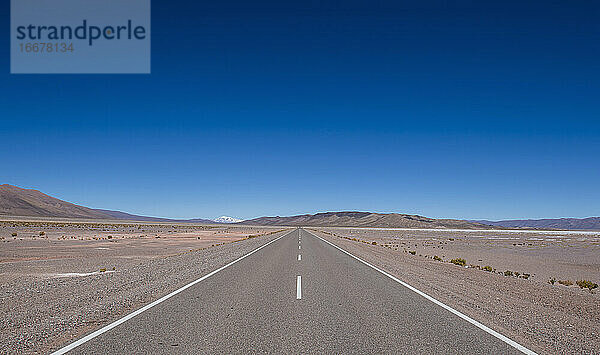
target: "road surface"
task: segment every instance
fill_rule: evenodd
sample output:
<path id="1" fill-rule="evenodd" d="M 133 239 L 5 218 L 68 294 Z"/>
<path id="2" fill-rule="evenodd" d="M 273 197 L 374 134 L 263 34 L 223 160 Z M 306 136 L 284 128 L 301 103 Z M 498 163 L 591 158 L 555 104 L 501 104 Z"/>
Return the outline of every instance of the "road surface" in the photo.
<path id="1" fill-rule="evenodd" d="M 295 229 L 244 258 L 226 267 L 104 332 L 89 337 L 73 348 L 62 348 L 71 354 L 194 353 L 300 353 L 304 354 L 333 353 L 373 353 L 518 354 L 522 352 L 501 339 L 479 328 L 375 269 L 327 243 L 306 230 Z"/>

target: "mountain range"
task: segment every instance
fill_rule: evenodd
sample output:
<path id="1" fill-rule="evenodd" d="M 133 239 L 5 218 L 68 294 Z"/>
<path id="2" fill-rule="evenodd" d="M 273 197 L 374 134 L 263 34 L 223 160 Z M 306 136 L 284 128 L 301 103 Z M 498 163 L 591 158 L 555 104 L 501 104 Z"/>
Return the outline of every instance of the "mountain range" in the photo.
<path id="1" fill-rule="evenodd" d="M 171 219 L 136 215 L 118 211 L 90 208 L 78 205 L 55 198 L 33 189 L 26 189 L 3 183 L 0 187 L 0 216 L 21 217 L 45 217 L 83 219 L 118 220 L 161 222 L 176 222 L 205 224 L 226 223 L 234 223 L 247 225 L 278 226 L 309 226 L 395 228 L 483 229 L 498 228 L 551 229 L 600 230 L 600 217 L 592 217 L 580 219 L 572 218 L 525 220 L 505 220 L 501 221 L 442 219 L 435 219 L 416 215 L 392 213 L 379 213 L 350 211 L 338 212 L 329 212 L 283 217 L 262 217 L 243 221 L 232 217 L 222 216 L 214 220 L 204 219 Z"/>
<path id="2" fill-rule="evenodd" d="M 313 214 L 309 214 L 286 217 L 263 217 L 244 221 L 243 224 L 258 225 L 276 225 L 299 226 L 313 226 L 358 227 L 389 228 L 444 228 L 467 229 L 489 229 L 494 227 L 464 220 L 444 219 L 434 219 L 416 215 L 389 213 L 385 214 L 379 213 L 348 211 L 343 212 L 328 212 Z"/>
<path id="3" fill-rule="evenodd" d="M 531 229 L 557 229 L 580 230 L 600 230 L 600 217 L 590 217 L 586 218 L 569 218 L 547 219 L 536 219 L 514 220 L 489 221 L 485 220 L 478 220 L 472 222 L 474 222 L 488 225 L 516 229 L 522 228 Z"/>

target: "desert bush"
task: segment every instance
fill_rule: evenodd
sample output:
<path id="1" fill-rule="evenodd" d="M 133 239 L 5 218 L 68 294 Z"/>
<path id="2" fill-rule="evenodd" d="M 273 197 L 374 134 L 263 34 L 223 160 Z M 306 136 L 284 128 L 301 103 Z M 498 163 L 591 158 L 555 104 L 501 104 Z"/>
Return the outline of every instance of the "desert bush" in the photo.
<path id="1" fill-rule="evenodd" d="M 408 252 L 412 255 L 416 255 L 416 251 L 410 251 Z"/>
<path id="2" fill-rule="evenodd" d="M 102 268 L 98 271 L 102 272 L 106 272 L 106 268 Z"/>
<path id="3" fill-rule="evenodd" d="M 509 270 L 507 270 L 504 272 L 504 276 L 513 276 L 513 272 Z"/>
<path id="4" fill-rule="evenodd" d="M 599 286 L 599 285 L 588 280 L 577 280 L 576 283 L 581 289 L 586 288 L 587 288 L 591 291 Z"/>
<path id="5" fill-rule="evenodd" d="M 558 280 L 558 283 L 565 286 L 569 286 L 573 285 L 573 282 L 569 280 Z"/>
<path id="6" fill-rule="evenodd" d="M 40 233 L 39 231 L 39 236 L 44 236 L 45 234 L 44 230 L 43 232 L 42 230 Z"/>
<path id="7" fill-rule="evenodd" d="M 377 242 L 374 241 L 370 244 L 374 245 L 377 245 Z"/>
<path id="8" fill-rule="evenodd" d="M 443 261 L 443 259 L 436 255 L 434 255 L 433 260 L 439 261 Z"/>
<path id="9" fill-rule="evenodd" d="M 557 280 L 553 277 L 549 279 L 548 282 L 549 284 L 554 285 L 556 281 Z"/>
<path id="10" fill-rule="evenodd" d="M 456 259 L 451 259 L 451 261 L 450 262 L 456 265 L 462 266 L 466 266 L 466 260 L 462 258 L 454 258 Z"/>
<path id="11" fill-rule="evenodd" d="M 483 267 L 480 269 L 488 272 L 493 272 L 493 268 L 490 266 L 488 265 Z"/>
<path id="12" fill-rule="evenodd" d="M 18 234 L 15 232 L 14 231 L 11 235 L 13 236 L 11 237 L 17 237 Z"/>
<path id="13" fill-rule="evenodd" d="M 520 275 L 520 273 L 518 272 L 514 272 L 514 275 L 517 277 L 521 276 Z"/>
<path id="14" fill-rule="evenodd" d="M 521 278 L 526 279 L 528 279 L 531 275 L 527 273 L 523 273 L 521 276 Z"/>

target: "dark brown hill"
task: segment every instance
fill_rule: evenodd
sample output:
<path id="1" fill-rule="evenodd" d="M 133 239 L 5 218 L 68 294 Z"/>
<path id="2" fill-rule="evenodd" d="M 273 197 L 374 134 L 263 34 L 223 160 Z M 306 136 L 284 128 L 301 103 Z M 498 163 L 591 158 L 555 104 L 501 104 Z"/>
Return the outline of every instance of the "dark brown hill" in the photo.
<path id="1" fill-rule="evenodd" d="M 460 229 L 491 229 L 491 226 L 462 220 L 444 219 L 433 219 L 417 215 L 399 214 L 394 213 L 386 214 L 366 212 L 358 212 L 348 211 L 346 212 L 330 212 L 292 216 L 288 217 L 263 217 L 244 221 L 240 224 L 259 225 L 267 226 L 269 225 L 302 226 L 339 227 L 369 227 L 392 228 L 432 228 L 449 229 L 453 228 Z"/>
<path id="2" fill-rule="evenodd" d="M 39 191 L 32 189 L 26 189 L 6 184 L 0 185 L 0 216 L 31 217 L 54 217 L 59 218 L 82 219 L 122 220 L 137 221 L 162 222 L 170 223 L 179 222 L 205 224 L 215 224 L 216 222 L 205 219 L 177 220 L 164 218 L 141 216 L 118 211 L 98 209 L 94 209 L 74 204 L 49 196 Z"/>
<path id="3" fill-rule="evenodd" d="M 106 213 L 60 200 L 33 189 L 25 189 L 6 184 L 0 185 L 0 215 L 13 216 L 59 217 L 66 218 L 112 219 L 112 217 Z"/>

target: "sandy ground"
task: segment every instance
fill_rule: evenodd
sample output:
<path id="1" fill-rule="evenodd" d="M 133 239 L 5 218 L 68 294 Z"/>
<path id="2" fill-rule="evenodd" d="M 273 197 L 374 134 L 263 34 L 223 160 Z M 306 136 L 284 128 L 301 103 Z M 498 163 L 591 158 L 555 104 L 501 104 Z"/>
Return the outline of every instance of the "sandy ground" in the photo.
<path id="1" fill-rule="evenodd" d="M 552 277 L 561 280 L 587 279 L 600 284 L 600 256 L 598 244 L 599 233 L 549 232 L 530 232 L 405 230 L 377 230 L 334 228 L 311 228 L 315 233 L 359 257 L 387 271 L 413 286 L 539 353 L 552 354 L 600 354 L 600 289 L 596 288 L 593 293 L 576 285 L 566 286 L 547 282 Z M 466 267 L 453 264 L 448 261 L 454 258 L 464 258 L 467 262 Z M 483 271 L 480 266 L 491 266 L 492 272 Z M 434 260 L 432 256 L 439 256 L 443 261 Z M 507 270 L 514 272 L 509 276 L 504 275 Z M 524 273 L 531 274 L 527 279 L 523 278 Z"/>
<path id="2" fill-rule="evenodd" d="M 480 267 L 489 266 L 498 273 L 512 272 L 514 277 L 522 277 L 527 273 L 532 281 L 546 283 L 552 278 L 559 280 L 590 280 L 600 284 L 600 232 L 582 231 L 503 231 L 496 230 L 478 231 L 463 230 L 459 231 L 435 230 L 397 230 L 334 228 L 324 229 L 325 230 L 347 238 L 353 238 L 370 243 L 375 242 L 380 246 L 406 253 L 415 252 L 415 256 L 431 260 L 435 255 L 447 262 L 456 258 L 465 259 L 467 266 Z"/>
<path id="3" fill-rule="evenodd" d="M 36 277 L 43 278 L 84 276 L 102 270 L 115 271 L 146 259 L 160 258 L 241 240 L 253 235 L 259 235 L 278 229 L 276 228 L 244 227 L 222 225 L 214 226 L 191 225 L 187 224 L 125 223 L 54 222 L 10 221 L 0 221 L 0 283 L 23 277 Z"/>

